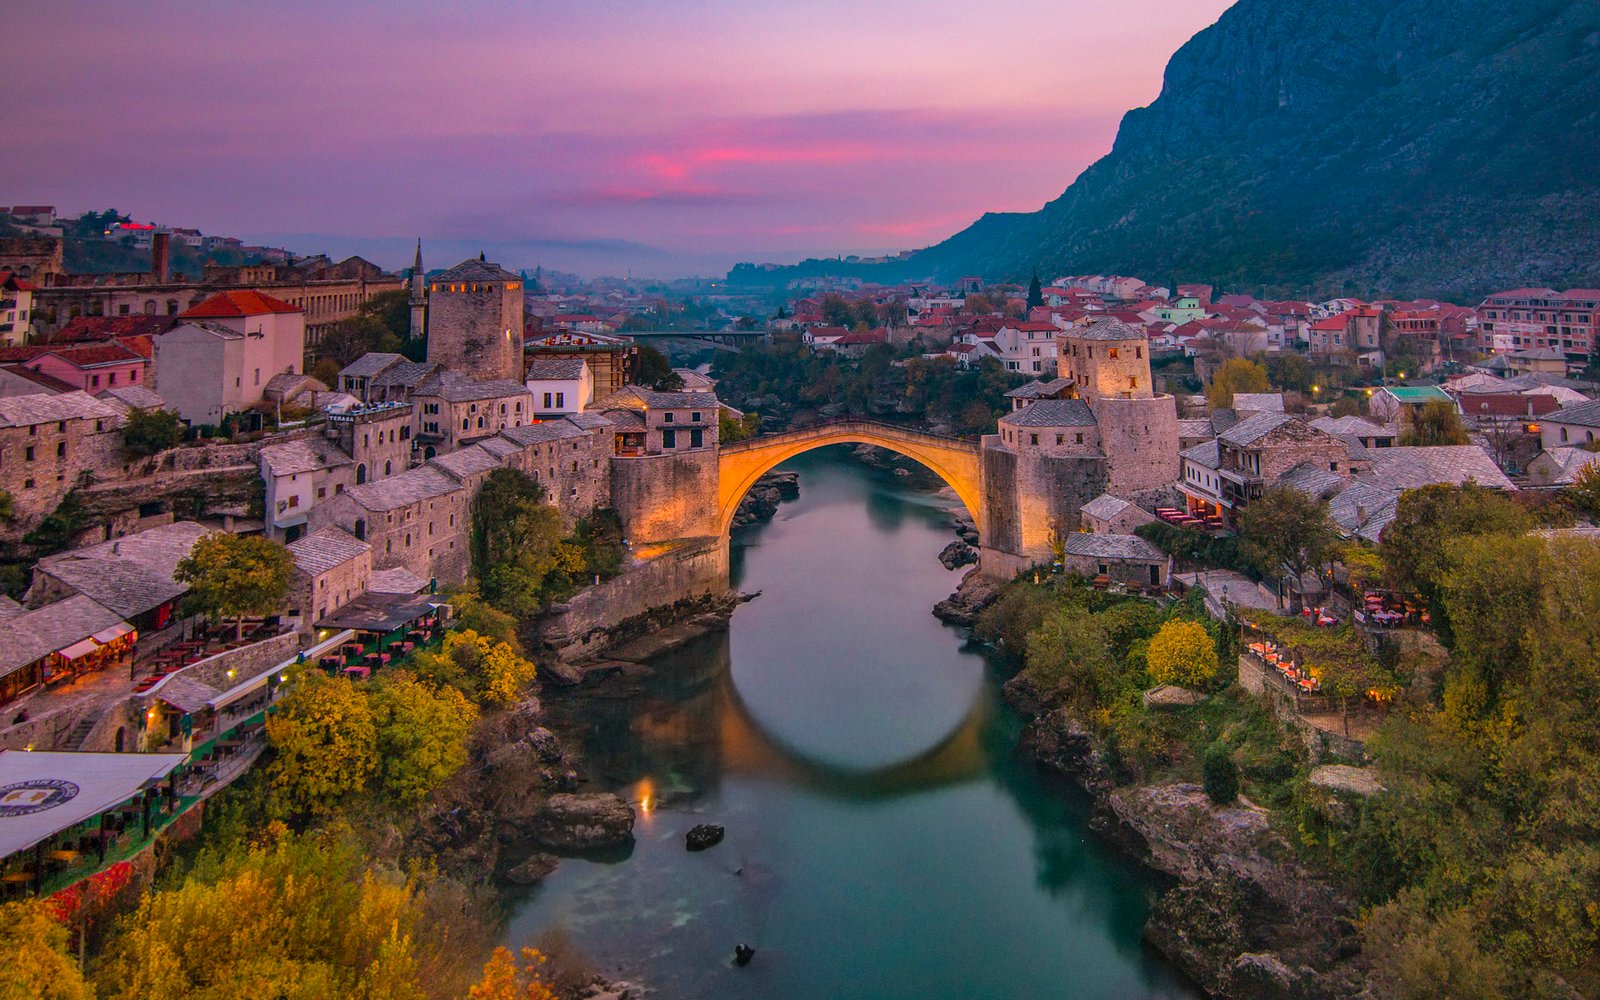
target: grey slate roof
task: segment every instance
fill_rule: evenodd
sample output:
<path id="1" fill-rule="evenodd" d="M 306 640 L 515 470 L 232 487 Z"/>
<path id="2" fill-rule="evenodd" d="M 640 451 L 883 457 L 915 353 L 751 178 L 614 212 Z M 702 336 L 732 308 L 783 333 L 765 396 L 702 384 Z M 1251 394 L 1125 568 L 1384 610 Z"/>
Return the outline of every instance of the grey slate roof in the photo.
<path id="1" fill-rule="evenodd" d="M 56 578 L 78 593 L 89 597 L 125 618 L 135 617 L 187 592 L 188 586 L 172 579 L 178 563 L 189 554 L 195 543 L 210 531 L 196 522 L 182 521 L 154 528 L 122 538 L 48 557 L 40 561 L 38 569 Z"/>
<path id="2" fill-rule="evenodd" d="M 1134 535 L 1106 534 L 1091 534 L 1074 532 L 1064 535 L 1065 554 L 1105 559 L 1122 559 L 1164 563 L 1166 556 L 1144 539 Z"/>
<path id="3" fill-rule="evenodd" d="M 404 567 L 372 571 L 367 592 L 385 594 L 416 594 L 427 587 L 427 581 L 419 577 Z"/>
<path id="4" fill-rule="evenodd" d="M 714 409 L 718 404 L 716 396 L 708 392 L 659 392 L 640 386 L 628 385 L 592 405 L 592 409 L 607 410 L 623 408 L 635 408 L 629 402 L 641 404 L 648 409 L 682 409 L 691 408 Z"/>
<path id="5" fill-rule="evenodd" d="M 1375 543 L 1379 541 L 1383 528 L 1395 517 L 1400 491 L 1390 490 L 1368 483 L 1358 481 L 1350 484 L 1329 502 L 1329 517 L 1346 537 L 1359 537 Z"/>
<path id="6" fill-rule="evenodd" d="M 163 681 L 157 690 L 150 692 L 153 696 L 187 713 L 197 713 L 207 707 L 208 703 L 223 692 L 184 674 L 178 674 Z"/>
<path id="7" fill-rule="evenodd" d="M 1117 319 L 1105 318 L 1094 322 L 1085 328 L 1075 328 L 1064 331 L 1060 336 L 1071 339 L 1099 341 L 1147 341 L 1147 334 L 1144 329 L 1134 327 Z"/>
<path id="8" fill-rule="evenodd" d="M 425 465 L 390 477 L 351 487 L 344 493 L 365 510 L 381 512 L 398 509 L 421 501 L 446 495 L 462 489 L 461 485 L 448 475 L 432 465 Z"/>
<path id="9" fill-rule="evenodd" d="M 405 360 L 402 355 L 396 353 L 368 352 L 340 370 L 340 376 L 363 377 L 369 378 L 379 374 L 394 364 Z"/>
<path id="10" fill-rule="evenodd" d="M 370 545 L 336 526 L 329 526 L 304 536 L 287 546 L 298 568 L 314 577 L 356 558 L 371 549 Z"/>
<path id="11" fill-rule="evenodd" d="M 1280 477 L 1278 484 L 1292 487 L 1313 499 L 1320 500 L 1328 499 L 1345 488 L 1349 482 L 1345 478 L 1314 463 L 1306 462 L 1297 465 Z"/>
<path id="12" fill-rule="evenodd" d="M 471 477 L 486 473 L 503 466 L 502 460 L 494 453 L 475 444 L 434 458 L 428 462 L 462 482 Z"/>
<path id="13" fill-rule="evenodd" d="M 1214 470 L 1220 468 L 1220 450 L 1217 441 L 1211 440 L 1194 446 L 1181 452 L 1179 457 L 1191 462 Z"/>
<path id="14" fill-rule="evenodd" d="M 1293 424 L 1309 427 L 1292 415 L 1280 412 L 1265 411 L 1251 414 L 1218 435 L 1219 441 L 1238 447 L 1248 447 L 1280 428 Z"/>
<path id="15" fill-rule="evenodd" d="M 155 392 L 143 386 L 118 386 L 105 389 L 96 395 L 96 399 L 113 406 L 121 405 L 133 410 L 156 409 L 166 409 L 170 407 L 165 399 Z"/>
<path id="16" fill-rule="evenodd" d="M 521 281 L 521 275 L 502 268 L 498 264 L 481 259 L 470 258 L 428 279 L 431 283 L 474 282 Z"/>
<path id="17" fill-rule="evenodd" d="M 423 380 L 414 391 L 416 396 L 438 396 L 449 402 L 470 402 L 504 398 L 528 394 L 525 384 L 503 379 L 476 380 L 460 373 L 448 370 L 439 370 Z"/>
<path id="18" fill-rule="evenodd" d="M 1080 399 L 1063 400 L 1043 399 L 1004 416 L 1000 422 L 1009 426 L 1032 427 L 1090 426 L 1095 425 L 1095 418 L 1087 403 Z"/>
<path id="19" fill-rule="evenodd" d="M 1214 437 L 1216 433 L 1213 423 L 1208 419 L 1201 418 L 1197 419 L 1179 419 L 1179 437 L 1194 438 L 1203 438 Z"/>
<path id="20" fill-rule="evenodd" d="M 1233 409 L 1240 412 L 1283 412 L 1285 403 L 1281 393 L 1235 393 L 1233 397 Z"/>
<path id="21" fill-rule="evenodd" d="M 1102 494 L 1080 508 L 1080 514 L 1104 520 L 1108 520 L 1122 514 L 1127 508 L 1135 506 L 1128 501 L 1110 494 Z"/>
<path id="22" fill-rule="evenodd" d="M 1511 489 L 1515 487 L 1481 446 L 1468 444 L 1455 446 L 1415 447 L 1397 447 L 1370 450 L 1371 470 L 1359 476 L 1363 481 L 1392 490 L 1407 490 L 1433 484 L 1460 484 L 1472 480 L 1485 487 Z"/>
<path id="23" fill-rule="evenodd" d="M 573 357 L 547 357 L 534 359 L 530 362 L 525 378 L 530 381 L 539 380 L 574 380 L 582 378 L 587 363 L 581 358 Z"/>
<path id="24" fill-rule="evenodd" d="M 353 463 L 353 459 L 335 446 L 321 438 L 312 436 L 263 447 L 259 452 L 264 471 L 274 476 L 298 474 L 333 468 Z"/>
<path id="25" fill-rule="evenodd" d="M 1071 383 L 1062 377 L 1046 382 L 1038 380 L 1031 381 L 1004 394 L 1007 398 L 1020 399 L 1029 399 L 1052 398 L 1057 395 Z"/>
<path id="26" fill-rule="evenodd" d="M 576 438 L 586 437 L 588 432 L 570 421 L 563 419 L 504 429 L 501 436 L 522 447 L 548 443 Z M 625 410 L 636 419 L 637 415 Z"/>
<path id="27" fill-rule="evenodd" d="M 0 623 L 0 676 L 10 673 L 98 632 L 122 623 L 123 616 L 88 597 L 80 594 L 11 618 Z"/>
<path id="28" fill-rule="evenodd" d="M 60 394 L 38 393 L 0 398 L 0 427 L 19 427 L 75 419 L 119 418 L 122 411 L 79 390 Z"/>
<path id="29" fill-rule="evenodd" d="M 1382 425 L 1359 416 L 1350 415 L 1336 418 L 1326 416 L 1313 419 L 1309 425 L 1326 433 L 1337 436 L 1378 437 L 1398 437 L 1398 430 L 1391 425 Z"/>
<path id="30" fill-rule="evenodd" d="M 371 386 L 375 388 L 397 388 L 413 390 L 424 382 L 428 377 L 441 368 L 438 363 L 416 362 L 401 360 L 385 369 L 371 378 Z"/>
<path id="31" fill-rule="evenodd" d="M 584 412 L 566 415 L 565 420 L 584 430 L 594 430 L 601 429 L 611 426 L 611 421 L 606 417 L 596 412 Z"/>
<path id="32" fill-rule="evenodd" d="M 1549 423 L 1566 424 L 1582 426 L 1600 427 L 1600 401 L 1591 401 L 1565 407 L 1547 415 L 1544 419 Z"/>

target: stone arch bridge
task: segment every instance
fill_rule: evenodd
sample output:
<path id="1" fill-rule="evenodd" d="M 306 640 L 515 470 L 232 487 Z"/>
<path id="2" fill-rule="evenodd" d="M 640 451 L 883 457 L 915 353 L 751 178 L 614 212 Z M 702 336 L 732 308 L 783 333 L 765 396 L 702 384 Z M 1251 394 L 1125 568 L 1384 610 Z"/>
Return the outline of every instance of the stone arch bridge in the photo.
<path id="1" fill-rule="evenodd" d="M 978 442 L 917 431 L 884 422 L 847 418 L 720 446 L 718 462 L 717 526 L 719 535 L 726 537 L 740 501 L 760 477 L 791 457 L 814 449 L 837 444 L 868 444 L 888 449 L 924 465 L 950 486 L 966 507 L 980 533 L 984 530 L 981 450 Z"/>

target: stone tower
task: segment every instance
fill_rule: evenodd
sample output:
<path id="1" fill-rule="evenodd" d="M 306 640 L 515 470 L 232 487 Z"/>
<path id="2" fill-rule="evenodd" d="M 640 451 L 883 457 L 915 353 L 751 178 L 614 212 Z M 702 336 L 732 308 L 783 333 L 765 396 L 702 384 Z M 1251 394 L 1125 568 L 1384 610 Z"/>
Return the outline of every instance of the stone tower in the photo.
<path id="1" fill-rule="evenodd" d="M 426 272 L 423 268 L 420 239 L 418 238 L 414 263 L 409 284 L 410 324 L 410 338 L 415 339 L 424 337 L 426 328 Z"/>
<path id="2" fill-rule="evenodd" d="M 1178 447 L 1179 433 L 1176 403 L 1172 396 L 1155 394 L 1151 374 L 1148 338 L 1143 331 L 1116 320 L 1108 319 L 1060 333 L 1058 340 L 1058 370 L 1061 378 L 1069 380 L 1093 412 L 1109 471 L 1107 491 L 1124 499 L 1172 486 L 1179 473 Z"/>
<path id="3" fill-rule="evenodd" d="M 427 360 L 478 380 L 497 379 L 523 381 L 523 334 L 524 310 L 522 277 L 484 259 L 481 253 L 478 259 L 465 261 L 428 281 L 427 322 Z"/>

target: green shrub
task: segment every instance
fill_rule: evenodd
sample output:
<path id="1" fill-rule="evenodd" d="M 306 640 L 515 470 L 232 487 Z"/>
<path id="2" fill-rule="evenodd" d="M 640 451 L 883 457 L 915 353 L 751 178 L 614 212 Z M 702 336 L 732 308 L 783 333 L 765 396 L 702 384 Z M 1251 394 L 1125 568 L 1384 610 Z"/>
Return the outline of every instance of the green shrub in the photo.
<path id="1" fill-rule="evenodd" d="M 1239 788 L 1239 779 L 1238 770 L 1227 747 L 1217 742 L 1206 751 L 1203 768 L 1203 787 L 1210 800 L 1219 805 L 1228 805 L 1237 799 Z"/>

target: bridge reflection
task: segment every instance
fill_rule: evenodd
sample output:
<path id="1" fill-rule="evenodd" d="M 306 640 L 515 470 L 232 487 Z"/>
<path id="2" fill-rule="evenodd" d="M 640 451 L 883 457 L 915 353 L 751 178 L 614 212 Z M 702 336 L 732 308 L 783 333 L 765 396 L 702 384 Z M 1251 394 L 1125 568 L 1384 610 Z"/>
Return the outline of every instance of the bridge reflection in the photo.
<path id="1" fill-rule="evenodd" d="M 952 730 L 916 755 L 879 766 L 855 767 L 823 759 L 776 736 L 742 698 L 732 676 L 729 636 L 718 632 L 658 661 L 653 675 L 637 685 L 553 700 L 547 706 L 562 728 L 580 737 L 585 765 L 597 782 L 609 786 L 634 786 L 656 806 L 686 808 L 716 791 L 724 774 L 788 784 L 821 797 L 845 801 L 883 801 L 977 780 L 986 773 L 998 712 L 989 689 L 980 685 L 968 710 Z"/>

